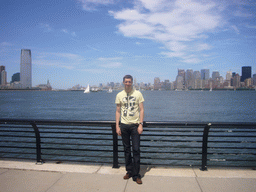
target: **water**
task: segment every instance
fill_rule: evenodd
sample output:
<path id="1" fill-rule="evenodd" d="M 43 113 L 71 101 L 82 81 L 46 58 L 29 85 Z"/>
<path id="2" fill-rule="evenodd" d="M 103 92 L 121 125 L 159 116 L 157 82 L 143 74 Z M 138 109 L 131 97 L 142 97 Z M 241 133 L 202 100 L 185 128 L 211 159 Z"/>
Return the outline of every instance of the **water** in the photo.
<path id="1" fill-rule="evenodd" d="M 173 91 L 143 91 L 145 112 L 145 121 L 189 121 L 212 122 L 256 122 L 256 91 Z M 115 99 L 117 92 L 108 93 L 103 91 L 94 93 L 86 94 L 79 91 L 50 92 L 38 91 L 0 91 L 0 118 L 31 119 L 35 119 L 74 120 L 115 120 Z"/>

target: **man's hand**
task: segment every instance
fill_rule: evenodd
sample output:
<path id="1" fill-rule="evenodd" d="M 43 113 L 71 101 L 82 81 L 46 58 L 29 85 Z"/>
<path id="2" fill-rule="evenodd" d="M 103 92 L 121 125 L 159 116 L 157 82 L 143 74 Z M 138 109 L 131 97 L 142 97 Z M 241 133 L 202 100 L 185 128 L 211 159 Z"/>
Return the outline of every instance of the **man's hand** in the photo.
<path id="1" fill-rule="evenodd" d="M 117 135 L 121 136 L 121 130 L 118 124 L 116 127 L 116 131 Z"/>
<path id="2" fill-rule="evenodd" d="M 142 134 L 143 130 L 143 128 L 142 124 L 139 124 L 139 125 L 137 130 L 139 134 Z"/>

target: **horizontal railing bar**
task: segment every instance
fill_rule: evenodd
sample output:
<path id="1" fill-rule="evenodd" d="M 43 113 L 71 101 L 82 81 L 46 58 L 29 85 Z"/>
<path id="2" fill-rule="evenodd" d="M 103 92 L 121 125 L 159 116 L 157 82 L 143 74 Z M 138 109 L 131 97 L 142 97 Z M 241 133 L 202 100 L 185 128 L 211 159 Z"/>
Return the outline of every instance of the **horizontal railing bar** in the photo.
<path id="1" fill-rule="evenodd" d="M 208 143 L 256 143 L 256 141 L 223 141 L 217 140 L 219 141 L 208 141 Z"/>
<path id="2" fill-rule="evenodd" d="M 9 143 L 21 143 L 21 141 L 17 141 L 5 140 L 1 140 L 0 143 L 8 142 Z M 34 145 L 35 141 L 22 141 L 22 143 L 31 143 L 32 144 L 33 143 Z"/>
<path id="3" fill-rule="evenodd" d="M 80 121 L 56 120 L 46 120 L 28 119 L 0 119 L 0 122 L 5 123 L 25 123 L 30 124 L 31 122 L 37 124 L 60 124 L 77 125 L 82 125 L 84 126 L 85 124 L 97 126 L 108 125 L 115 124 L 115 121 L 109 121 L 103 120 L 96 121 L 98 120 L 90 121 Z M 146 127 L 153 126 L 171 126 L 169 125 L 176 126 L 182 125 L 185 126 L 203 126 L 209 123 L 210 122 L 179 122 L 171 121 L 173 122 L 167 121 L 153 121 L 151 122 L 149 121 L 144 123 Z M 231 127 L 238 126 L 242 127 L 247 126 L 247 127 L 252 126 L 256 127 L 255 123 L 247 122 L 232 122 L 232 126 L 230 122 L 211 122 L 211 127 L 214 128 L 218 126 L 227 126 Z"/>
<path id="4" fill-rule="evenodd" d="M 103 143 L 104 144 L 100 144 L 90 143 L 92 144 L 88 143 L 84 144 L 83 142 L 83 144 L 77 143 L 58 143 L 48 142 L 50 143 L 46 142 L 41 142 L 41 144 L 48 145 L 49 144 L 50 145 L 54 144 L 59 145 L 68 145 L 73 146 L 71 145 L 76 146 L 107 146 L 111 147 L 112 145 L 111 144 L 107 144 Z"/>
<path id="5" fill-rule="evenodd" d="M 197 132 L 199 133 L 203 131 L 199 130 L 192 130 L 194 131 L 188 130 L 179 130 L 175 128 L 177 127 L 171 128 L 172 127 L 168 128 L 173 130 L 169 130 L 149 129 L 145 127 L 144 130 L 144 132 L 149 132 L 147 131 L 156 132 L 182 132 L 180 133 L 187 132 Z M 212 133 L 241 133 L 240 132 L 244 133 L 249 132 L 247 133 L 252 133 L 256 132 L 256 131 L 252 130 L 245 130 L 248 128 L 242 128 L 244 129 L 240 131 L 236 130 L 233 130 L 230 132 L 227 130 L 211 130 Z M 101 131 L 103 130 L 108 131 L 111 129 L 107 128 L 103 129 L 102 127 L 101 129 L 95 128 L 73 128 L 72 126 L 72 130 L 89 130 Z M 41 129 L 53 129 L 60 130 L 67 129 L 69 128 L 59 127 L 38 127 Z M 4 128 L 9 129 L 7 128 L 18 129 L 23 128 L 31 129 L 31 127 L 2 127 L 0 126 L 2 128 Z M 0 132 L 5 132 L 5 130 L 1 130 Z M 185 126 L 184 128 L 186 128 Z M 24 132 L 26 132 L 25 130 Z"/>
<path id="6" fill-rule="evenodd" d="M 89 140 L 112 140 L 111 138 L 107 139 L 109 138 L 103 138 L 105 139 L 101 138 L 87 138 L 83 137 L 85 138 L 73 137 L 72 138 L 66 137 L 42 137 L 40 138 L 47 139 L 69 139 L 67 140 L 75 139 L 86 140 L 84 139 Z M 22 137 L 27 138 L 36 138 L 32 136 L 11 136 L 7 135 L 6 137 L 10 137 L 14 138 L 18 137 L 16 138 L 24 138 Z"/>
<path id="7" fill-rule="evenodd" d="M 52 156 L 50 155 L 57 156 L 65 156 L 80 157 L 101 157 L 108 158 L 112 158 L 112 156 L 104 156 L 96 155 L 98 156 L 88 155 L 79 155 L 65 154 L 53 154 L 43 153 L 41 154 L 45 155 Z M 35 155 L 37 154 L 29 153 L 20 153 L 17 152 L 13 153 L 10 154 L 23 154 Z M 2 153 L 9 154 L 11 153 L 9 152 L 4 152 Z"/>
<path id="8" fill-rule="evenodd" d="M 157 148 L 161 147 L 162 148 L 183 148 L 192 149 L 190 148 L 197 149 L 201 149 L 201 147 L 198 147 L 194 146 L 196 147 L 184 146 L 169 146 L 171 145 L 167 146 L 159 145 L 159 146 L 145 145 L 141 145 L 142 149 L 144 147 Z M 122 146 L 124 145 L 120 145 L 118 146 Z"/>
<path id="9" fill-rule="evenodd" d="M 40 148 L 43 150 L 65 150 L 80 151 L 87 151 L 102 152 L 113 152 L 113 150 L 112 149 L 108 150 L 104 150 L 94 149 L 77 149 L 63 148 L 55 148 L 45 147 Z"/>
<path id="10" fill-rule="evenodd" d="M 103 144 L 76 144 L 62 143 L 43 143 L 41 144 L 48 145 L 46 144 L 52 145 L 54 144 L 59 145 L 74 146 L 105 146 L 110 147 L 113 145 Z M 6 148 L 8 147 L 17 148 L 20 146 L 13 146 L 7 145 L 9 146 L 5 145 L 0 145 L 0 147 Z M 24 144 L 26 144 L 25 141 Z M 25 147 L 20 147 L 23 148 Z M 31 144 L 30 142 L 29 144 Z"/>
<path id="11" fill-rule="evenodd" d="M 209 135 L 209 138 L 220 137 L 248 137 L 246 138 L 250 137 L 248 138 L 252 137 L 256 137 L 256 135 L 227 135 L 229 136 L 225 135 Z"/>
<path id="12" fill-rule="evenodd" d="M 254 149 L 255 151 L 256 148 L 252 147 L 208 147 L 208 149 Z"/>
<path id="13" fill-rule="evenodd" d="M 73 125 L 80 126 L 78 125 L 84 126 L 85 124 L 88 125 L 100 126 L 104 125 L 109 126 L 107 125 L 115 124 L 115 121 L 78 121 L 74 120 L 70 121 L 66 120 L 46 120 L 28 119 L 0 119 L 0 122 L 5 123 L 18 123 L 27 124 L 34 123 L 38 125 L 50 124 L 53 125 L 67 125 L 71 126 Z"/>
<path id="14" fill-rule="evenodd" d="M 96 155 L 98 156 L 88 155 L 77 155 L 73 154 L 75 155 L 71 154 L 53 154 L 43 153 L 43 155 L 52 156 L 63 156 L 78 157 L 93 157 L 100 158 L 98 157 L 103 158 L 112 158 L 112 156 L 104 156 Z"/>
<path id="15" fill-rule="evenodd" d="M 112 138 L 92 138 L 78 137 L 43 137 L 42 135 L 41 139 L 68 139 L 69 140 L 73 139 L 77 139 L 86 140 L 84 139 L 89 140 L 111 140 L 112 142 Z"/>
<path id="16" fill-rule="evenodd" d="M 203 141 L 199 140 L 175 140 L 177 139 L 169 140 L 163 139 L 159 140 L 155 139 L 141 139 L 141 141 L 146 141 L 157 142 L 161 141 L 162 142 L 194 142 L 195 143 L 200 142 L 200 143 Z"/>
<path id="17" fill-rule="evenodd" d="M 23 135 L 25 136 L 21 135 L 0 135 L 0 136 L 7 137 L 16 137 L 20 138 L 18 137 L 31 138 L 35 138 L 35 136 L 29 136 Z"/>
<path id="18" fill-rule="evenodd" d="M 199 152 L 178 152 L 172 151 L 174 152 L 170 151 L 160 151 L 162 152 L 156 151 L 144 151 L 140 153 L 143 154 L 150 154 L 154 153 L 158 154 L 156 153 L 160 154 L 164 154 L 162 153 L 167 154 L 195 154 L 199 155 L 203 153 Z"/>
<path id="19" fill-rule="evenodd" d="M 177 152 L 173 151 L 143 151 L 140 153 L 145 154 L 158 153 L 175 154 L 200 154 L 201 156 L 202 152 L 187 152 L 181 151 Z M 241 155 L 256 155 L 256 153 L 235 153 L 229 152 L 231 153 L 224 153 L 214 152 L 212 153 L 208 153 L 209 156 L 209 154 L 212 155 L 216 155 L 214 154 L 223 155 L 234 155 L 232 154 L 236 155 L 238 154 Z"/>
<path id="20" fill-rule="evenodd" d="M 106 135 L 112 135 L 112 133 L 108 133 L 100 132 L 102 133 L 96 132 L 74 132 L 70 131 L 64 132 L 46 131 L 41 131 L 41 133 L 50 133 L 67 134 L 86 134 L 91 135 L 89 134 Z M 183 134 L 181 135 L 177 134 L 173 135 L 174 134 L 169 135 L 163 134 L 156 134 L 152 133 L 150 134 L 143 134 L 144 137 L 149 136 L 178 136 L 195 137 L 202 137 L 202 135 L 193 135 Z M 218 137 L 256 137 L 256 135 L 211 135 L 210 133 L 209 138 Z M 34 131 L 15 131 L 11 130 L 1 131 L 0 129 L 0 132 L 4 132 L 21 133 L 34 133 Z M 4 136 L 5 135 L 0 135 L 0 136 Z"/>
<path id="21" fill-rule="evenodd" d="M 196 161 L 201 160 L 201 158 L 197 158 L 199 159 L 195 158 L 191 159 L 193 158 L 168 158 L 164 160 L 175 160 L 184 161 L 191 160 Z M 160 159 L 165 157 L 156 157 L 158 158 L 150 157 L 140 157 L 143 159 Z"/>
<path id="22" fill-rule="evenodd" d="M 244 159 L 226 159 L 226 157 L 224 162 L 227 161 L 232 161 L 234 162 L 239 161 L 237 162 L 241 161 L 245 161 Z M 256 159 L 249 160 L 248 158 L 246 161 L 251 161 L 254 162 L 255 160 Z M 214 159 L 207 159 L 210 161 L 217 161 Z M 220 160 L 221 162 L 221 159 Z"/>
<path id="23" fill-rule="evenodd" d="M 112 133 L 104 133 L 100 132 L 102 133 L 96 132 L 52 132 L 54 131 L 50 132 L 46 132 L 42 131 L 39 133 L 44 134 L 51 134 L 49 133 L 56 134 L 83 134 L 94 135 L 92 134 L 97 135 L 112 135 Z M 178 136 L 195 137 L 201 137 L 201 135 L 184 135 L 186 134 L 180 135 L 175 135 L 171 134 L 173 135 L 159 134 L 145 134 L 143 135 L 144 137 L 151 136 L 162 136 L 160 137 L 167 136 Z M 33 133 L 33 131 L 3 131 L 6 132 L 23 133 Z M 4 136 L 2 135 L 0 135 L 0 136 Z M 1 130 L 0 132 L 2 132 Z"/>
<path id="24" fill-rule="evenodd" d="M 72 127 L 43 127 L 39 126 L 38 128 L 40 128 L 40 130 L 49 130 L 47 129 L 62 130 L 64 129 L 69 130 L 69 129 L 76 130 L 90 130 L 103 131 L 101 130 L 109 131 L 110 129 L 110 127 L 106 128 L 94 128 L 96 127 L 90 128 L 86 127 L 82 128 Z M 22 129 L 27 128 L 25 129 L 30 129 L 33 127 L 15 127 L 17 126 L 13 127 L 4 127 L 0 126 L 0 128 L 8 129 L 12 128 L 10 129 Z"/>
<path id="25" fill-rule="evenodd" d="M 0 132 L 6 132 L 19 133 L 23 132 L 24 133 L 34 133 L 34 131 L 20 130 L 0 130 Z"/>
<path id="26" fill-rule="evenodd" d="M 100 132 L 102 133 L 96 132 L 44 132 L 42 131 L 39 133 L 43 134 L 47 134 L 51 133 L 56 134 L 75 134 L 78 135 L 76 134 L 87 135 L 112 135 L 112 133 L 106 133 Z"/>
<path id="27" fill-rule="evenodd" d="M 200 152 L 190 152 L 178 151 L 180 152 L 172 151 L 155 151 L 151 150 L 153 151 L 144 151 L 140 153 L 144 154 L 148 153 L 164 154 L 162 153 L 169 154 L 203 154 Z M 252 155 L 256 155 L 256 153 L 249 153 L 243 152 L 243 153 L 225 152 L 208 152 L 209 155 L 216 155 L 214 154 L 221 155 Z M 28 147 L 10 146 L 0 146 L 1 147 L 11 149 L 9 148 L 16 149 L 37 149 L 34 147 Z M 42 147 L 42 149 L 51 150 L 78 150 L 78 149 L 62 148 L 46 148 Z M 101 151 L 99 150 L 89 149 L 91 150 L 85 149 L 79 149 L 81 151 Z M 111 150 L 101 150 L 102 151 L 107 152 L 105 151 L 112 152 L 112 150 Z M 118 152 L 122 152 L 124 151 L 120 151 Z"/>
<path id="28" fill-rule="evenodd" d="M 18 146 L 0 146 L 0 147 L 9 148 L 15 148 L 28 149 L 36 149 L 36 147 L 32 147 Z"/>
<path id="29" fill-rule="evenodd" d="M 52 132 L 54 131 L 50 132 L 46 132 L 42 131 L 39 133 L 44 134 L 52 133 L 57 134 L 85 134 L 92 135 L 90 134 L 101 135 L 112 135 L 112 133 L 104 133 L 100 132 L 102 133 L 96 132 Z M 22 133 L 35 133 L 32 131 L 5 131 L 3 132 L 7 132 Z M 0 132 L 2 132 L 1 130 Z M 0 136 L 2 136 L 1 134 Z"/>
<path id="30" fill-rule="evenodd" d="M 37 154 L 33 153 L 25 152 L 27 153 L 23 152 L 10 152 L 0 151 L 1 153 L 6 154 L 24 154 L 35 155 Z M 2 158 L 2 157 L 1 156 L 1 158 Z"/>
<path id="31" fill-rule="evenodd" d="M 85 140 L 83 139 L 92 140 L 112 140 L 111 138 L 107 139 L 109 138 L 92 138 L 76 137 L 40 137 L 43 139 L 74 139 L 78 139 Z M 149 139 L 141 139 L 141 141 L 148 141 L 155 142 L 159 141 L 164 142 L 180 142 L 182 143 L 187 142 L 200 143 L 203 141 L 195 140 L 161 140 L 163 139 L 159 140 L 153 139 L 155 140 Z M 256 143 L 256 141 L 224 141 L 217 140 L 219 141 L 208 141 L 208 143 Z M 14 137 L 21 138 L 19 137 L 32 138 L 36 138 L 33 136 L 24 136 L 16 135 L 18 136 L 8 135 L 0 135 L 1 136 L 10 137 Z"/>

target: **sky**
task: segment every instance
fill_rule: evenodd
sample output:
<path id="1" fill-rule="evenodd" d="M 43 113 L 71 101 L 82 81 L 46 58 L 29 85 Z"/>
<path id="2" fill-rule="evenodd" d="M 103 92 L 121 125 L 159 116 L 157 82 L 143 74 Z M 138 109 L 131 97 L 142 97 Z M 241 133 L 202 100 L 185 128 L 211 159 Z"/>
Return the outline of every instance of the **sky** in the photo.
<path id="1" fill-rule="evenodd" d="M 255 62 L 256 54 L 256 0 L 125 0 L 12 0 L 1 0 L 0 7 L 0 64 L 6 67 L 7 79 L 9 83 L 13 74 L 20 71 L 20 55 L 21 49 L 30 49 L 32 54 L 32 85 L 46 84 L 48 79 L 54 89 L 66 89 L 78 84 L 84 86 L 112 82 L 122 82 L 122 77 L 127 74 L 131 74 L 138 82 L 153 83 L 155 77 L 159 77 L 161 81 L 167 80 L 174 81 L 177 75 L 178 69 L 194 69 L 192 70 L 210 69 L 210 74 L 214 71 L 218 71 L 225 79 L 227 70 L 241 74 L 241 66 L 252 66 L 252 74 L 256 74 L 256 66 Z"/>

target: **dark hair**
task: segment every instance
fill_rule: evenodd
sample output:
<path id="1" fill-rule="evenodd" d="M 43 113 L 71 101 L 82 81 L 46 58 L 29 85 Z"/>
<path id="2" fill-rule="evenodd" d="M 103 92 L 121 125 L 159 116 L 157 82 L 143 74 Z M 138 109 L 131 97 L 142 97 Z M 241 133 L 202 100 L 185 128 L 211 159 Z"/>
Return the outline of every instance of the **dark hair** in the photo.
<path id="1" fill-rule="evenodd" d="M 130 75 L 126 75 L 123 77 L 123 81 L 124 83 L 125 79 L 131 79 L 133 83 L 133 77 Z"/>

